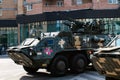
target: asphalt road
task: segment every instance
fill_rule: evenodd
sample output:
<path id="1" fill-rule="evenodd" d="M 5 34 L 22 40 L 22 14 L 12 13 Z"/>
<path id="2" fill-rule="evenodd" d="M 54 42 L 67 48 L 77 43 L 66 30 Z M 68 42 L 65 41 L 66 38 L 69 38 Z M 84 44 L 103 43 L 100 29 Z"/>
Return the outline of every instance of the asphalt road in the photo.
<path id="1" fill-rule="evenodd" d="M 37 73 L 30 75 L 32 74 L 29 74 L 23 70 L 22 66 L 20 65 L 15 64 L 10 58 L 6 57 L 0 57 L 0 80 L 105 80 L 105 77 L 101 75 L 100 75 L 95 71 L 87 70 L 83 73 L 79 74 L 73 74 L 69 72 L 64 76 L 59 77 L 55 77 L 51 76 L 49 72 L 48 72 L 44 69 L 40 69 Z"/>

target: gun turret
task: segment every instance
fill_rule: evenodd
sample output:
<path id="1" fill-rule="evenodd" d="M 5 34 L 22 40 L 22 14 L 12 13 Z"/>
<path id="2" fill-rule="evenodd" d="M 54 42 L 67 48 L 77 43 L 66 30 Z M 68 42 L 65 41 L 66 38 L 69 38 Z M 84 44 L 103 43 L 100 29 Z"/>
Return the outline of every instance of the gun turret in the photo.
<path id="1" fill-rule="evenodd" d="M 88 33 L 93 34 L 100 34 L 104 31 L 103 26 L 104 26 L 104 22 L 100 20 L 95 20 L 87 22 L 82 22 L 74 20 L 75 19 L 67 18 L 69 19 L 65 21 L 64 24 L 68 26 L 70 27 L 68 28 L 70 28 L 72 32 L 79 33 L 87 33 L 90 34 Z"/>
<path id="2" fill-rule="evenodd" d="M 83 27 L 83 24 L 85 23 L 78 21 L 77 21 L 73 19 L 69 18 L 68 21 L 73 22 L 76 26 Z"/>
<path id="3" fill-rule="evenodd" d="M 70 27 L 68 28 L 70 28 L 72 32 L 78 32 L 78 30 L 81 31 L 80 29 L 82 29 L 83 32 L 84 26 L 83 28 L 84 23 L 82 22 L 76 21 L 70 18 L 68 20 L 63 23 L 68 26 Z"/>

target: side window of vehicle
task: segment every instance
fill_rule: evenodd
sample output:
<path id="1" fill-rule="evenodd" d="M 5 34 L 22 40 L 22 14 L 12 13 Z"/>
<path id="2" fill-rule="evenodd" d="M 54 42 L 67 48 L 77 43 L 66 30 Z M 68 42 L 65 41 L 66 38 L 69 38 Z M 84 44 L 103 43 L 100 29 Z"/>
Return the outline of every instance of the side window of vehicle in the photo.
<path id="1" fill-rule="evenodd" d="M 54 40 L 52 39 L 48 39 L 50 40 L 46 40 L 46 41 L 48 45 L 49 46 L 54 45 Z"/>
<path id="2" fill-rule="evenodd" d="M 54 39 L 45 39 L 41 41 L 40 42 L 37 46 L 46 47 L 53 46 L 54 44 Z"/>
<path id="3" fill-rule="evenodd" d="M 43 43 L 44 45 L 44 47 L 49 47 L 53 48 L 54 46 L 54 39 L 48 39 Z"/>

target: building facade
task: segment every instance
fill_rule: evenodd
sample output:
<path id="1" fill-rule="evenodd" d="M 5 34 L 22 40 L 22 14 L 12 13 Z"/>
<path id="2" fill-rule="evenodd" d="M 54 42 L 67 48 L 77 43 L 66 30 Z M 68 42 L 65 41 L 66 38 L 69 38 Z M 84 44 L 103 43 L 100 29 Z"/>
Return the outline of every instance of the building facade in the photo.
<path id="1" fill-rule="evenodd" d="M 112 34 L 113 32 L 112 28 L 113 29 L 116 30 L 115 34 L 119 33 L 120 21 L 120 10 L 119 6 L 120 0 L 0 0 L 0 44 L 2 44 L 2 46 L 4 42 L 7 47 L 19 44 L 26 38 L 31 37 L 39 36 L 39 33 L 42 32 L 49 32 L 58 31 L 60 30 L 60 26 L 66 26 L 62 23 L 69 18 L 71 18 L 78 21 L 87 22 L 91 22 L 92 20 L 96 20 L 101 21 L 99 20 L 105 21 L 103 22 L 107 24 L 103 26 L 107 29 L 107 31 L 103 33 L 108 34 L 106 33 Z M 114 29 L 113 27 L 114 25 Z"/>
<path id="2" fill-rule="evenodd" d="M 112 34 L 113 32 L 113 27 L 114 25 L 114 30 L 116 30 L 115 34 L 119 33 L 120 27 L 119 21 L 120 23 L 120 8 L 119 6 L 120 0 L 22 0 L 17 1 L 22 4 L 18 4 L 19 8 L 18 10 L 17 21 L 19 25 L 18 27 L 20 31 L 18 32 L 20 32 L 18 40 L 19 43 L 25 39 L 26 37 L 30 37 L 39 36 L 39 32 L 48 32 L 59 31 L 60 27 L 60 26 L 64 26 L 62 23 L 69 18 L 72 18 L 78 21 L 87 22 L 89 22 L 93 20 L 98 20 L 98 21 L 102 20 L 106 25 L 103 26 L 108 30 L 103 33 L 108 34 Z M 31 36 L 31 31 L 34 31 L 34 36 Z"/>
<path id="3" fill-rule="evenodd" d="M 46 12 L 61 11 L 69 11 L 76 10 L 91 9 L 95 10 L 98 9 L 96 10 L 101 9 L 117 9 L 119 6 L 119 0 L 24 0 L 24 7 L 26 7 L 26 9 L 25 14 L 27 15 L 31 15 L 38 14 Z"/>
<path id="4" fill-rule="evenodd" d="M 18 40 L 17 35 L 18 37 L 18 31 L 16 30 L 18 30 L 16 21 L 17 9 L 17 0 L 0 0 L 0 54 L 4 54 L 5 49 L 10 46 L 17 45 L 18 44 Z"/>

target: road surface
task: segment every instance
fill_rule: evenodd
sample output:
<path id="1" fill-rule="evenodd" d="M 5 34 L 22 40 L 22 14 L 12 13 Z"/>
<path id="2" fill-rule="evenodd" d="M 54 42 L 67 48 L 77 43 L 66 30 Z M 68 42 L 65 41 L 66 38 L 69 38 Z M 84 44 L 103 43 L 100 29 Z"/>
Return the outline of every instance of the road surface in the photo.
<path id="1" fill-rule="evenodd" d="M 64 76 L 60 77 L 55 77 L 51 76 L 49 72 L 48 72 L 44 69 L 40 69 L 38 72 L 33 75 L 29 74 L 23 70 L 22 66 L 20 65 L 15 64 L 10 58 L 6 57 L 2 58 L 1 56 L 0 59 L 0 80 L 105 80 L 105 77 L 101 75 L 100 75 L 95 71 L 86 70 L 84 73 L 78 74 L 73 74 L 69 72 Z"/>

